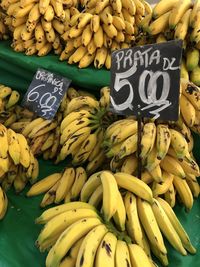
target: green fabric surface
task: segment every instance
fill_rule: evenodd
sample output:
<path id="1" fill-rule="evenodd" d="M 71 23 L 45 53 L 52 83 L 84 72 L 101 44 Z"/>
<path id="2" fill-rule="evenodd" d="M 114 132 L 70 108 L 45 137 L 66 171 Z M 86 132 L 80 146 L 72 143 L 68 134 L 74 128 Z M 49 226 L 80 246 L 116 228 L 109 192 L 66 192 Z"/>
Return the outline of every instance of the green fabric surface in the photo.
<path id="1" fill-rule="evenodd" d="M 27 56 L 23 53 L 18 53 L 14 51 L 10 48 L 10 41 L 0 41 L 0 83 L 4 84 L 5 83 L 10 86 L 16 89 L 22 90 L 24 92 L 26 91 L 37 69 L 40 67 L 56 73 L 73 80 L 74 85 L 78 85 L 78 86 L 92 90 L 96 90 L 103 86 L 109 85 L 110 79 L 110 72 L 105 69 L 98 70 L 92 67 L 84 69 L 80 69 L 75 65 L 69 65 L 65 62 L 59 61 L 59 57 L 55 55 L 51 54 L 44 57 L 32 56 Z M 23 78 L 23 83 L 19 78 Z"/>
<path id="2" fill-rule="evenodd" d="M 41 229 L 41 225 L 35 225 L 34 220 L 43 212 L 39 205 L 43 196 L 28 198 L 24 195 L 29 188 L 28 186 L 24 192 L 16 196 L 13 190 L 8 191 L 9 205 L 8 211 L 4 220 L 0 222 L 0 267 L 44 267 L 46 254 L 41 252 L 35 247 L 34 243 Z M 109 85 L 109 72 L 105 70 L 95 70 L 92 68 L 81 70 L 74 66 L 69 66 L 64 62 L 59 62 L 57 56 L 51 55 L 41 58 L 35 56 L 29 57 L 19 53 L 14 52 L 9 46 L 9 42 L 0 42 L 0 82 L 19 90 L 24 93 L 28 87 L 37 68 L 40 67 L 54 71 L 73 80 L 73 83 L 91 90 L 95 90 L 105 85 Z M 178 217 L 188 233 L 194 246 L 199 250 L 196 255 L 181 256 L 165 241 L 168 251 L 169 267 L 195 267 L 200 266 L 200 197 L 195 203 L 190 213 L 186 213 L 184 209 L 181 205 L 177 205 L 175 209 Z M 60 171 L 64 168 L 65 164 L 64 162 L 58 165 L 54 165 L 49 161 L 40 160 L 40 173 L 39 178 L 43 178 L 48 175 L 55 172 Z M 200 164 L 200 137 L 194 134 L 195 142 L 194 154 Z"/>

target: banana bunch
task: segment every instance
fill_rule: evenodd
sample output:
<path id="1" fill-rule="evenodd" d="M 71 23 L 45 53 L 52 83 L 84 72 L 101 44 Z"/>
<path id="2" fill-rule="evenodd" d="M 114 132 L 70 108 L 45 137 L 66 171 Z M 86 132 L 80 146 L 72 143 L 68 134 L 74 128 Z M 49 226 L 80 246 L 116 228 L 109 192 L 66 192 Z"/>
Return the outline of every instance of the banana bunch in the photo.
<path id="1" fill-rule="evenodd" d="M 61 104 L 55 117 L 52 121 L 48 120 L 38 117 L 32 112 L 25 108 L 18 105 L 10 112 L 2 112 L 2 119 L 0 120 L 7 128 L 8 126 L 16 132 L 21 133 L 25 136 L 27 140 L 31 150 L 34 155 L 38 155 L 42 154 L 44 159 L 54 159 L 59 151 L 60 129 L 60 123 L 67 113 L 67 108 L 70 101 L 74 98 L 79 96 L 83 94 L 89 95 L 94 98 L 92 94 L 78 90 L 73 87 L 69 87 L 61 102 Z"/>
<path id="2" fill-rule="evenodd" d="M 200 88 L 193 83 L 185 79 L 181 79 L 181 88 L 182 93 L 179 101 L 180 107 L 180 120 L 184 121 L 182 122 L 179 123 L 183 125 L 183 122 L 192 130 L 197 133 L 200 133 L 199 130 L 199 124 L 200 120 L 199 116 L 200 108 L 200 100 L 199 102 L 200 96 Z"/>
<path id="3" fill-rule="evenodd" d="M 19 92 L 11 89 L 10 87 L 0 84 L 0 121 L 1 119 L 2 118 L 8 116 L 8 114 L 12 113 L 13 110 L 18 102 L 20 98 L 20 96 Z"/>
<path id="4" fill-rule="evenodd" d="M 127 237 L 125 242 L 121 233 L 119 234 L 112 226 L 105 223 L 98 214 L 98 213 L 93 206 L 83 202 L 71 202 L 45 211 L 40 217 L 36 219 L 36 223 L 46 224 L 38 237 L 36 244 L 39 248 L 41 252 L 50 248 L 46 260 L 46 267 L 66 266 L 71 267 L 80 266 L 84 267 L 89 266 L 101 267 L 106 266 L 119 266 L 123 267 L 128 266 L 142 266 L 141 263 L 148 267 L 152 266 L 153 262 L 146 254 L 144 250 L 137 244 L 133 244 Z"/>
<path id="5" fill-rule="evenodd" d="M 9 37 L 9 30 L 4 21 L 6 16 L 4 12 L 0 6 L 0 40 L 7 40 Z"/>
<path id="6" fill-rule="evenodd" d="M 200 74 L 199 56 L 200 42 L 200 35 L 199 31 L 200 23 L 200 0 L 191 1 L 193 0 L 160 0 L 154 7 L 151 14 L 146 15 L 144 19 L 140 22 L 139 27 L 142 30 L 143 34 L 141 34 L 142 38 L 140 38 L 140 44 L 144 45 L 144 44 L 156 42 L 159 43 L 164 42 L 175 39 L 181 39 L 183 42 L 183 57 L 181 67 L 181 77 L 190 80 L 194 83 L 199 86 L 200 84 L 199 74 Z"/>
<path id="7" fill-rule="evenodd" d="M 62 121 L 60 125 L 60 150 L 57 156 L 57 163 L 63 160 L 70 155 L 72 156 L 72 164 L 76 166 L 77 165 L 81 165 L 87 162 L 86 170 L 88 174 L 90 174 L 97 170 L 102 164 L 105 160 L 105 154 L 102 145 L 105 129 L 111 122 L 117 119 L 117 116 L 112 114 L 108 109 L 110 101 L 110 91 L 108 87 L 104 87 L 100 89 L 101 93 L 100 102 L 89 96 L 80 96 L 72 99 L 68 105 L 67 110 L 67 114 Z"/>
<path id="8" fill-rule="evenodd" d="M 77 13 L 72 15 L 69 20 L 69 29 L 65 30 L 64 34 L 61 36 L 66 43 L 65 49 L 63 51 L 60 56 L 60 60 L 66 60 L 70 64 L 78 63 L 78 68 L 83 68 L 87 67 L 93 63 L 95 67 L 99 69 L 104 66 L 109 70 L 111 66 L 111 52 L 118 49 L 131 47 L 138 33 L 138 25 L 143 19 L 145 15 L 151 13 L 151 6 L 144 0 L 128 0 L 124 1 L 118 0 L 104 0 L 100 1 L 96 0 L 91 0 L 87 1 L 81 1 L 81 4 L 85 11 L 77 11 Z"/>
<path id="9" fill-rule="evenodd" d="M 1 221 L 4 217 L 6 213 L 8 205 L 8 200 L 6 194 L 1 187 L 0 185 L 0 219 Z"/>
<path id="10" fill-rule="evenodd" d="M 60 37 L 68 27 L 68 17 L 70 13 L 69 10 L 70 8 L 75 9 L 78 4 L 78 0 L 68 1 L 62 0 L 58 1 L 54 0 L 17 0 L 19 1 L 2 0 L 1 6 L 5 11 L 6 15 L 5 24 L 9 27 L 12 32 L 13 38 L 12 48 L 18 52 L 23 52 L 27 55 L 31 55 L 36 54 L 39 56 L 44 56 L 53 50 L 55 54 L 60 54 L 62 50 L 62 46 Z"/>
<path id="11" fill-rule="evenodd" d="M 55 173 L 50 175 L 39 181 L 32 186 L 27 193 L 27 196 L 30 197 L 45 193 L 43 198 L 40 204 L 41 207 L 45 207 L 48 205 L 55 203 L 57 204 L 63 201 L 66 202 L 74 201 L 78 199 L 79 199 L 80 194 L 81 190 L 85 183 L 87 179 L 87 175 L 85 169 L 82 167 L 72 168 L 74 167 L 67 167 L 60 173 Z"/>
<path id="12" fill-rule="evenodd" d="M 1 145 L 0 156 L 0 183 L 4 191 L 6 191 L 13 185 L 15 189 L 16 193 L 18 193 L 22 191 L 28 182 L 33 183 L 37 180 L 39 169 L 38 162 L 31 151 L 26 139 L 23 135 L 15 132 L 9 128 L 8 129 L 2 124 L 0 124 L 0 141 Z"/>
<path id="13" fill-rule="evenodd" d="M 174 204 L 175 206 L 176 194 L 179 199 L 183 203 L 187 210 L 191 210 L 193 203 L 193 197 L 198 197 L 199 193 L 199 187 L 197 179 L 200 173 L 199 171 L 199 167 L 192 154 L 193 144 L 193 138 L 190 130 L 183 121 L 178 121 L 177 123 L 169 125 L 157 122 L 157 126 L 154 122 L 144 122 L 143 126 L 141 142 L 141 153 L 138 155 L 138 146 L 137 142 L 138 138 L 137 123 L 134 119 L 128 117 L 128 118 L 116 121 L 108 127 L 105 133 L 103 144 L 105 148 L 105 152 L 107 157 L 111 158 L 110 165 L 111 170 L 115 172 L 120 171 L 137 176 L 138 168 L 138 156 L 139 156 L 142 163 L 143 170 L 141 179 L 143 181 L 151 186 L 154 196 L 163 195 L 173 208 Z"/>

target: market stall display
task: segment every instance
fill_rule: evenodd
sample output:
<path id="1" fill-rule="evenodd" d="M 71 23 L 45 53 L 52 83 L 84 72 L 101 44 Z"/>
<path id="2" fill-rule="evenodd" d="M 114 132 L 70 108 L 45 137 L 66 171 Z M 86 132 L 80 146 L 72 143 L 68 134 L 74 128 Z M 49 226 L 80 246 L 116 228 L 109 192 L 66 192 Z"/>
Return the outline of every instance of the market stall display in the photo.
<path id="1" fill-rule="evenodd" d="M 199 46 L 200 0 L 161 0 L 152 6 L 145 0 L 4 0 L 0 0 L 0 177 L 0 265 L 8 267 L 22 267 L 26 265 L 54 267 L 109 266 L 123 267 L 181 266 L 199 266 L 199 199 L 200 187 L 198 178 L 200 174 L 199 166 L 200 158 L 198 154 L 200 129 Z M 130 52 L 132 47 L 137 46 L 142 50 L 144 45 L 165 42 L 178 39 L 183 41 L 183 46 L 179 48 L 179 64 L 175 69 L 181 69 L 181 80 L 177 70 L 173 88 L 177 93 L 176 109 L 178 121 L 171 121 L 145 116 L 141 118 L 139 113 L 118 112 L 113 103 L 113 73 L 119 78 L 114 85 L 114 91 L 125 90 L 130 81 L 127 73 L 127 68 L 115 70 L 111 65 L 111 53 L 120 49 Z M 39 67 L 67 78 L 69 82 L 57 107 L 50 106 L 51 93 L 47 83 L 45 89 L 50 96 L 45 103 L 41 102 L 43 91 L 34 93 L 40 96 L 30 110 L 24 105 L 31 90 L 37 90 L 44 81 L 44 77 L 33 87 L 28 87 Z M 156 77 L 156 85 L 151 88 L 154 68 L 152 60 L 152 69 L 143 66 L 142 69 L 150 74 L 150 81 L 145 79 L 144 86 L 147 90 L 147 100 L 154 104 L 150 98 L 154 95 L 156 101 L 158 94 L 163 95 L 162 82 L 160 78 Z M 56 114 L 49 118 L 41 117 L 42 112 L 36 113 L 36 106 L 40 108 L 55 109 Z M 54 87 L 54 99 L 58 93 L 57 81 L 51 78 L 51 82 Z M 127 61 L 132 62 L 128 53 L 124 58 L 124 65 Z M 130 86 L 130 92 L 138 94 L 136 89 Z M 179 67 L 182 50 L 182 63 Z"/>

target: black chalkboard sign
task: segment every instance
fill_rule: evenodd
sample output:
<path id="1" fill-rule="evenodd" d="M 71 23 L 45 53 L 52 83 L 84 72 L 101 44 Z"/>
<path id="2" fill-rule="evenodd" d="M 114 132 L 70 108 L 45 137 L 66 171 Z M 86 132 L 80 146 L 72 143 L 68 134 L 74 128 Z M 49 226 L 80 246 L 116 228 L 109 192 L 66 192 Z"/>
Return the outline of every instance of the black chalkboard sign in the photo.
<path id="1" fill-rule="evenodd" d="M 140 46 L 135 47 L 128 49 L 124 49 L 118 50 L 112 53 L 111 78 L 111 109 L 120 114 L 129 115 L 134 115 L 142 117 L 152 117 L 155 119 L 159 118 L 163 120 L 168 120 L 175 121 L 178 119 L 180 80 L 180 65 L 182 53 L 182 40 L 175 40 L 164 43 Z"/>
<path id="2" fill-rule="evenodd" d="M 71 80 L 68 79 L 48 71 L 44 69 L 39 68 L 34 76 L 32 81 L 22 101 L 22 105 L 26 107 L 37 114 L 37 115 L 46 119 L 53 119 L 58 109 L 62 99 L 70 84 Z"/>

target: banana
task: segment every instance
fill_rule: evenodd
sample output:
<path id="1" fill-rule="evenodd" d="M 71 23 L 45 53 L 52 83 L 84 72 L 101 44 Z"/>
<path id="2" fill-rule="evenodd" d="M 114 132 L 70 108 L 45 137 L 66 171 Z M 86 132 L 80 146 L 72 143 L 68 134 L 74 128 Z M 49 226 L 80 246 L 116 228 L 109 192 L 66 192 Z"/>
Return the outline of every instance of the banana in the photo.
<path id="1" fill-rule="evenodd" d="M 94 60 L 95 56 L 95 52 L 94 54 L 86 53 L 81 59 L 79 62 L 79 63 L 78 67 L 81 68 L 85 68 L 89 66 Z"/>
<path id="2" fill-rule="evenodd" d="M 195 121 L 196 114 L 194 106 L 192 104 L 185 95 L 182 94 L 180 100 L 180 110 L 182 115 L 185 122 L 188 127 L 192 127 L 194 125 Z"/>
<path id="3" fill-rule="evenodd" d="M 163 238 L 158 225 L 151 206 L 149 203 L 139 198 L 137 199 L 137 203 L 139 218 L 143 226 L 149 240 L 153 245 L 154 247 L 155 245 L 156 250 L 164 254 L 167 254 L 167 252 L 166 248 L 164 244 Z"/>
<path id="4" fill-rule="evenodd" d="M 149 172 L 152 177 L 154 181 L 158 183 L 163 182 L 162 171 L 159 164 L 155 167 L 155 168 L 150 171 Z"/>
<path id="5" fill-rule="evenodd" d="M 152 209 L 153 211 L 159 227 L 169 242 L 177 251 L 183 255 L 187 255 L 187 253 L 182 244 L 178 234 L 174 228 L 172 224 L 162 207 L 156 199 L 154 199 L 154 204 L 153 202 Z"/>
<path id="6" fill-rule="evenodd" d="M 186 158 L 183 160 L 179 160 L 179 163 L 183 169 L 186 174 L 191 174 L 197 176 L 199 176 L 199 167 L 195 160 L 194 160 L 189 157 L 187 158 Z"/>
<path id="7" fill-rule="evenodd" d="M 8 201 L 7 197 L 5 193 L 1 187 L 0 185 L 0 219 L 1 221 L 4 217 L 6 213 L 8 205 Z"/>
<path id="8" fill-rule="evenodd" d="M 99 105 L 98 101 L 94 100 L 92 97 L 88 96 L 79 96 L 79 97 L 72 99 L 69 104 L 67 108 L 67 112 L 68 114 L 72 112 L 73 111 L 80 109 L 82 107 L 87 107 L 85 106 L 90 107 L 96 109 L 100 108 L 99 107 Z"/>
<path id="9" fill-rule="evenodd" d="M 9 146 L 8 142 L 8 138 L 7 129 L 4 125 L 0 123 L 0 144 L 1 142 L 0 157 L 2 158 L 6 158 L 8 155 Z"/>
<path id="10" fill-rule="evenodd" d="M 103 150 L 99 152 L 97 156 L 88 163 L 86 167 L 86 172 L 90 175 L 100 168 L 106 159 L 106 157 L 104 152 Z"/>
<path id="11" fill-rule="evenodd" d="M 195 0 L 194 3 L 190 17 L 190 27 L 194 28 L 195 23 L 198 17 L 198 15 L 200 8 L 200 4 L 199 0 Z"/>
<path id="12" fill-rule="evenodd" d="M 48 6 L 44 14 L 44 20 L 48 22 L 52 21 L 54 17 L 55 13 L 53 8 L 52 5 L 48 5 Z"/>
<path id="13" fill-rule="evenodd" d="M 126 127 L 122 129 L 123 128 L 118 128 L 114 131 L 110 137 L 110 140 L 112 144 L 121 143 L 119 142 L 123 141 L 129 137 L 137 132 L 137 122 L 133 120 L 132 122 L 127 122 L 127 123 Z"/>
<path id="14" fill-rule="evenodd" d="M 17 136 L 17 135 L 13 130 L 9 128 L 7 131 L 8 145 L 8 150 L 9 154 L 13 161 L 15 165 L 19 164 L 20 162 L 20 153 L 21 155 L 19 142 Z"/>
<path id="15" fill-rule="evenodd" d="M 26 139 L 22 134 L 18 134 L 17 132 L 17 139 L 19 143 L 20 151 L 20 163 L 25 167 L 23 168 L 28 168 L 30 164 L 30 153 L 29 149 L 30 150 Z"/>
<path id="16" fill-rule="evenodd" d="M 59 179 L 44 195 L 44 196 L 40 204 L 41 205 L 39 206 L 43 208 L 54 203 L 55 199 L 56 191 L 58 187 L 59 183 Z"/>
<path id="17" fill-rule="evenodd" d="M 192 9 L 188 9 L 182 17 L 177 25 L 175 29 L 174 37 L 175 39 L 179 39 L 184 40 L 186 38 L 189 26 L 189 23 Z"/>
<path id="18" fill-rule="evenodd" d="M 192 193 L 189 186 L 188 185 L 186 181 L 177 176 L 174 176 L 173 183 L 176 190 L 179 196 L 187 211 L 190 211 L 193 205 L 194 200 L 193 197 Z"/>
<path id="19" fill-rule="evenodd" d="M 32 196 L 38 195 L 48 191 L 61 177 L 63 175 L 59 173 L 55 173 L 48 176 L 34 184 L 29 190 L 26 195 L 29 197 Z"/>
<path id="20" fill-rule="evenodd" d="M 103 29 L 101 25 L 97 28 L 99 29 L 95 31 L 97 32 L 94 32 L 93 38 L 95 47 L 97 48 L 101 48 L 103 45 Z M 90 52 L 89 49 L 88 52 Z M 91 52 L 93 55 L 92 51 Z"/>
<path id="21" fill-rule="evenodd" d="M 103 10 L 105 7 L 109 5 L 109 0 L 101 0 L 103 1 L 98 2 L 100 1 L 97 2 L 95 8 L 95 12 L 96 14 L 100 14 Z"/>
<path id="22" fill-rule="evenodd" d="M 116 211 L 113 216 L 113 221 L 114 219 L 115 224 L 120 231 L 125 231 L 126 212 L 126 211 L 123 199 L 120 192 L 118 192 L 117 204 L 117 208 Z"/>
<path id="23" fill-rule="evenodd" d="M 117 238 L 116 237 L 113 233 L 109 232 L 107 233 L 106 233 L 101 242 L 97 250 L 95 261 L 95 267 L 104 267 L 108 266 L 113 267 L 115 266 L 115 254 L 117 242 Z"/>
<path id="24" fill-rule="evenodd" d="M 49 209 L 48 209 L 41 214 L 35 221 L 38 224 L 44 224 L 51 220 L 53 218 L 57 216 L 62 213 L 66 212 L 67 211 L 79 209 L 88 209 L 95 210 L 95 208 L 89 204 L 84 202 L 76 201 L 78 202 L 71 202 L 56 206 L 57 207 L 53 207 Z"/>
<path id="25" fill-rule="evenodd" d="M 167 40 L 164 35 L 165 34 L 160 33 L 157 37 L 156 39 L 156 43 L 160 43 L 167 42 Z"/>
<path id="26" fill-rule="evenodd" d="M 113 16 L 113 21 L 112 22 L 115 27 L 118 31 L 122 31 L 125 30 L 126 25 L 125 24 L 124 20 L 118 16 Z"/>
<path id="27" fill-rule="evenodd" d="M 115 261 L 116 265 L 114 266 L 119 267 L 124 267 L 131 266 L 131 264 L 129 252 L 128 247 L 125 241 L 119 240 L 117 240 L 116 250 L 115 255 Z"/>
<path id="28" fill-rule="evenodd" d="M 163 266 L 168 266 L 169 262 L 168 261 L 167 254 L 165 253 L 163 253 L 157 250 L 157 248 L 153 245 L 151 243 L 151 249 L 153 253 L 159 260 Z"/>
<path id="29" fill-rule="evenodd" d="M 138 245 L 136 244 L 128 244 L 129 251 L 130 257 L 130 259 L 132 266 L 139 267 L 141 266 L 150 267 L 152 266 L 152 264 L 150 260 L 143 249 Z"/>
<path id="30" fill-rule="evenodd" d="M 75 175 L 75 179 L 73 184 L 71 188 L 71 199 L 74 200 L 78 198 L 82 188 L 84 185 L 87 179 L 87 175 L 84 169 L 85 168 L 79 167 L 78 167 L 75 172 L 76 173 Z"/>
<path id="31" fill-rule="evenodd" d="M 138 137 L 136 132 L 135 134 L 134 134 L 129 137 L 124 141 L 123 140 L 120 144 L 119 142 L 120 146 L 120 148 L 118 154 L 117 152 L 117 157 L 120 159 L 125 158 L 123 157 L 128 156 L 136 152 L 137 148 L 137 143 Z"/>
<path id="32" fill-rule="evenodd" d="M 199 50 L 195 48 L 191 49 L 189 49 L 186 54 L 186 67 L 188 71 L 192 71 L 193 70 L 198 66 L 199 58 Z"/>
<path id="33" fill-rule="evenodd" d="M 111 172 L 107 171 L 103 171 L 100 173 L 100 177 L 103 188 L 103 215 L 105 220 L 108 221 L 111 219 L 111 218 L 115 213 L 117 209 L 118 196 L 119 192 L 117 184 L 115 178 Z"/>
<path id="34" fill-rule="evenodd" d="M 184 178 L 185 178 L 185 173 L 183 169 L 179 163 L 179 162 L 176 161 L 176 159 L 168 155 L 160 162 L 160 164 L 161 168 L 167 172 L 179 177 Z"/>
<path id="35" fill-rule="evenodd" d="M 99 185 L 94 191 L 91 195 L 88 201 L 89 204 L 97 208 L 101 202 L 103 198 L 103 189 L 102 185 Z"/>
<path id="36" fill-rule="evenodd" d="M 78 29 L 83 28 L 88 24 L 89 27 L 91 19 L 93 16 L 93 15 L 89 13 L 81 13 L 81 14 L 78 19 L 78 23 L 77 27 Z"/>
<path id="37" fill-rule="evenodd" d="M 176 193 L 173 183 L 172 183 L 169 188 L 169 189 L 164 195 L 165 200 L 167 201 L 172 208 L 175 206 L 176 198 Z"/>
<path id="38" fill-rule="evenodd" d="M 145 32 L 147 32 L 151 21 L 152 19 L 152 14 L 148 14 L 148 16 L 147 14 L 141 22 L 140 22 L 138 26 Z"/>
<path id="39" fill-rule="evenodd" d="M 174 29 L 186 11 L 190 8 L 192 3 L 191 0 L 179 0 L 178 2 L 171 11 L 169 17 L 169 27 L 170 29 Z"/>
<path id="40" fill-rule="evenodd" d="M 122 172 L 132 175 L 134 174 L 137 168 L 138 164 L 138 160 L 136 156 L 134 155 L 136 154 L 132 154 L 128 156 L 127 156 L 124 161 L 121 167 L 121 172 Z"/>
<path id="41" fill-rule="evenodd" d="M 144 8 L 143 4 L 137 0 L 123 0 L 121 1 L 122 3 L 122 8 L 124 8 L 128 11 L 131 16 L 134 16 L 136 12 L 137 11 L 141 8 Z"/>
<path id="42" fill-rule="evenodd" d="M 97 172 L 90 176 L 84 185 L 81 191 L 80 201 L 81 200 L 83 202 L 87 202 L 89 198 L 92 194 L 95 189 L 99 186 L 101 185 L 101 180 L 100 176 L 101 172 Z"/>
<path id="43" fill-rule="evenodd" d="M 126 217 L 127 215 L 126 224 L 127 230 L 129 235 L 134 242 L 139 245 L 143 248 L 144 247 L 143 238 L 143 234 L 141 224 L 139 220 L 137 206 L 137 198 L 132 193 L 128 192 L 127 192 L 124 198 L 124 203 L 126 210 Z"/>
<path id="44" fill-rule="evenodd" d="M 153 199 L 151 188 L 150 190 L 149 186 L 139 179 L 129 174 L 128 174 L 120 172 L 114 174 L 116 181 L 119 187 L 123 188 L 133 193 L 139 197 L 149 202 L 150 203 L 152 203 L 152 197 Z"/>
<path id="45" fill-rule="evenodd" d="M 179 0 L 170 0 L 166 2 L 166 0 L 162 0 L 158 2 L 154 7 L 152 12 L 153 14 L 153 18 L 155 19 L 159 17 L 167 12 L 171 10 L 175 7 Z"/>
<path id="46" fill-rule="evenodd" d="M 46 151 L 50 148 L 51 148 L 54 143 L 55 139 L 55 135 L 53 131 L 52 133 L 49 133 L 49 135 L 45 142 L 43 144 L 41 148 L 42 153 L 43 152 Z"/>
<path id="47" fill-rule="evenodd" d="M 120 14 L 122 9 L 122 1 L 120 0 L 111 0 L 110 3 L 111 6 L 114 11 L 118 14 Z"/>
<path id="48" fill-rule="evenodd" d="M 186 180 L 188 185 L 189 185 L 191 191 L 194 197 L 194 198 L 198 198 L 198 197 L 200 193 L 200 188 L 197 180 L 194 181 L 194 180 L 187 179 L 187 177 L 186 175 Z"/>
<path id="49" fill-rule="evenodd" d="M 104 46 L 100 48 L 97 48 L 96 54 L 94 60 L 94 64 L 95 68 L 99 68 L 98 69 L 102 68 L 105 63 L 107 55 L 107 48 L 105 48 Z"/>
<path id="50" fill-rule="evenodd" d="M 151 35 L 156 35 L 162 32 L 164 32 L 168 25 L 169 18 L 171 14 L 171 11 L 169 11 L 165 13 L 152 22 L 150 24 L 148 28 L 147 29 L 148 33 Z"/>
<path id="51" fill-rule="evenodd" d="M 81 38 L 82 38 L 82 44 L 85 46 L 87 46 L 90 42 L 92 38 L 93 33 L 92 32 L 89 24 L 88 24 L 83 31 Z"/>
<path id="52" fill-rule="evenodd" d="M 91 161 L 97 156 L 100 151 L 102 151 L 101 145 L 102 145 L 103 140 L 104 136 L 104 132 L 103 131 L 99 131 L 97 134 L 97 142 L 95 146 L 91 152 L 89 156 L 88 160 Z"/>
<path id="53" fill-rule="evenodd" d="M 90 27 L 92 32 L 97 33 L 100 27 L 100 16 L 98 15 L 93 15 L 93 16 L 90 21 Z"/>
<path id="54" fill-rule="evenodd" d="M 86 110 L 81 110 L 79 111 L 75 111 L 71 112 L 63 119 L 61 123 L 60 128 L 61 133 L 63 133 L 64 129 L 74 121 L 81 118 L 85 117 L 89 117 L 90 113 Z"/>
<path id="55" fill-rule="evenodd" d="M 84 239 L 80 247 L 77 257 L 76 263 L 76 267 L 86 267 L 93 266 L 95 260 L 95 256 L 100 243 L 108 231 L 108 230 L 103 224 L 97 226 L 88 233 Z"/>
<path id="56" fill-rule="evenodd" d="M 199 87 L 194 84 L 193 83 L 183 79 L 181 79 L 182 93 L 183 95 L 187 97 L 187 98 L 192 104 L 195 108 L 196 110 L 200 110 L 200 100 L 199 95 L 200 97 L 200 92 Z"/>
<path id="57" fill-rule="evenodd" d="M 75 179 L 75 172 L 74 168 L 66 168 L 63 173 L 60 179 L 60 182 L 56 191 L 55 203 L 59 203 L 60 202 L 64 199 L 66 194 L 70 191 Z"/>
<path id="58" fill-rule="evenodd" d="M 82 143 L 85 139 L 86 138 L 90 135 L 91 129 L 90 127 L 83 127 L 78 130 L 67 139 L 69 140 L 66 141 L 61 149 L 59 154 L 57 158 L 58 162 L 61 160 L 63 160 L 69 155 L 72 153 L 73 153 L 74 149 L 78 148 Z"/>
<path id="59" fill-rule="evenodd" d="M 76 165 L 79 164 L 79 165 L 85 162 L 88 158 L 92 150 L 94 149 L 97 142 L 97 131 L 88 136 L 81 145 L 79 150 L 74 156 L 72 162 L 72 164 Z"/>
<path id="60" fill-rule="evenodd" d="M 153 149 L 151 151 L 148 155 L 146 159 L 146 164 L 145 168 L 150 172 L 154 170 L 159 164 L 161 160 L 159 158 L 157 150 L 157 147 L 154 145 Z"/>
<path id="61" fill-rule="evenodd" d="M 164 194 L 169 190 L 170 186 L 173 182 L 173 175 L 164 171 L 163 170 L 162 176 L 163 182 L 159 183 L 155 183 L 152 190 L 153 192 L 154 197 L 156 197 L 156 196 Z"/>
<path id="62" fill-rule="evenodd" d="M 61 18 L 63 14 L 63 3 L 61 1 L 51 0 L 51 5 L 53 6 L 55 13 L 58 18 Z"/>
<path id="63" fill-rule="evenodd" d="M 66 126 L 61 134 L 60 140 L 60 144 L 63 145 L 74 133 L 75 135 L 77 131 L 83 128 L 88 126 L 91 122 L 91 120 L 87 117 L 78 117 L 78 118 L 74 120 Z"/>
<path id="64" fill-rule="evenodd" d="M 154 123 L 148 122 L 150 123 L 146 123 L 143 128 L 143 132 L 141 142 L 141 150 L 140 157 L 141 159 L 145 159 L 151 151 L 153 148 L 156 136 L 156 127 Z"/>
<path id="65" fill-rule="evenodd" d="M 181 78 L 182 78 L 189 81 L 189 74 L 186 67 L 185 61 L 186 60 L 182 59 L 181 66 Z"/>
<path id="66" fill-rule="evenodd" d="M 67 211 L 60 214 L 53 218 L 49 221 L 48 222 L 40 233 L 36 241 L 36 245 L 43 251 L 49 248 L 50 247 L 45 246 L 46 243 L 47 245 L 49 240 L 56 242 L 56 241 L 61 234 L 71 225 L 77 221 L 82 219 L 85 218 L 98 218 L 98 217 L 97 213 L 93 210 L 89 209 L 74 209 Z M 50 243 L 53 245 L 55 244 Z"/>
<path id="67" fill-rule="evenodd" d="M 171 137 L 171 145 L 175 151 L 176 154 L 178 158 L 182 159 L 187 155 L 188 151 L 188 145 L 186 140 L 183 135 L 179 132 L 173 129 L 170 129 Z"/>
<path id="68" fill-rule="evenodd" d="M 118 32 L 114 25 L 112 24 L 108 25 L 104 24 L 102 26 L 104 31 L 108 37 L 112 39 L 116 37 L 117 36 L 117 32 Z"/>
<path id="69" fill-rule="evenodd" d="M 62 259 L 67 253 L 74 243 L 76 242 L 82 237 L 86 234 L 97 225 L 101 224 L 101 221 L 97 218 L 85 218 L 80 220 L 79 220 L 68 227 L 60 236 L 53 247 L 50 250 L 46 259 L 46 266 L 49 267 L 53 266 L 58 267 Z"/>
<path id="70" fill-rule="evenodd" d="M 200 67 L 198 66 L 195 68 L 194 68 L 190 75 L 190 80 L 195 84 L 198 86 L 200 86 L 199 73 L 200 75 Z"/>
<path id="71" fill-rule="evenodd" d="M 171 224 L 172 224 L 174 228 L 179 236 L 183 245 L 190 253 L 195 254 L 196 252 L 196 250 L 191 243 L 190 239 L 177 217 L 170 205 L 163 199 L 161 198 L 157 198 L 157 201 L 160 205 L 169 219 Z"/>

